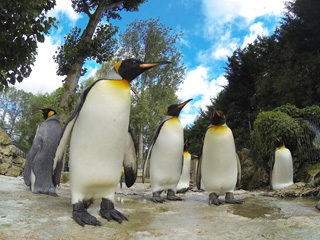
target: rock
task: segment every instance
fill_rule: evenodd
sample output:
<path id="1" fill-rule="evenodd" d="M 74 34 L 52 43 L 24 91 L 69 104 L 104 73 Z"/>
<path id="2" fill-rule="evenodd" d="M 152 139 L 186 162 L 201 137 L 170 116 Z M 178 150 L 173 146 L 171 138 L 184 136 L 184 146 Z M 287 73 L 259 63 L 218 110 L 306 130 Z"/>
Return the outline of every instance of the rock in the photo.
<path id="1" fill-rule="evenodd" d="M 301 182 L 304 182 L 312 186 L 319 186 L 320 184 L 320 163 L 316 163 L 312 164 L 305 164 L 301 166 L 297 174 L 297 180 Z"/>
<path id="2" fill-rule="evenodd" d="M 255 164 L 250 156 L 250 151 L 251 150 L 243 148 L 241 152 L 237 152 L 240 160 L 241 166 L 241 181 L 239 185 L 239 188 L 249 190 L 255 189 L 267 186 L 269 183 L 269 176 L 265 170 L 261 167 L 260 167 Z"/>
<path id="3" fill-rule="evenodd" d="M 3 144 L 3 145 L 7 145 L 11 143 L 11 141 L 9 137 L 4 130 L 0 128 L 0 145 Z"/>
<path id="4" fill-rule="evenodd" d="M 25 159 L 20 156 L 19 155 L 21 151 L 16 147 L 12 145 L 10 139 L 4 130 L 0 129 L 0 174 L 3 175 L 15 177 L 20 176 L 22 176 L 25 162 Z"/>
<path id="5" fill-rule="evenodd" d="M 318 195 L 320 191 L 320 187 L 309 187 L 309 185 L 305 183 L 301 182 L 299 182 L 292 185 L 282 189 L 272 192 L 271 196 L 282 197 L 301 197 L 312 196 L 316 196 Z"/>
<path id="6" fill-rule="evenodd" d="M 320 201 L 319 201 L 316 206 L 317 209 L 320 210 Z"/>

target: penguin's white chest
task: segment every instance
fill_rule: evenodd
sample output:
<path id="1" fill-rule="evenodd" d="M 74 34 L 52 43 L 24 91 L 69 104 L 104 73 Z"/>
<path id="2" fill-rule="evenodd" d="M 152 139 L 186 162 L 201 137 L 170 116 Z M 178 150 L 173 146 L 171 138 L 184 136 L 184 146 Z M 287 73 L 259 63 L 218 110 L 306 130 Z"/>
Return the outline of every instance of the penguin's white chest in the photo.
<path id="1" fill-rule="evenodd" d="M 235 147 L 233 135 L 231 130 L 226 126 L 215 126 L 208 129 L 208 130 L 205 136 L 202 155 L 202 159 L 201 174 L 204 186 L 208 192 L 214 192 L 218 194 L 223 194 L 227 192 L 233 192 L 237 181 L 237 164 Z"/>
<path id="2" fill-rule="evenodd" d="M 72 201 L 77 202 L 78 200 L 94 198 L 109 197 L 113 195 L 121 174 L 121 169 L 126 142 L 129 121 L 130 103 L 131 99 L 129 86 L 127 80 L 121 81 L 101 81 L 95 84 L 89 92 L 77 119 L 72 132 L 70 146 L 70 177 L 72 192 Z"/>
<path id="3" fill-rule="evenodd" d="M 278 190 L 289 186 L 293 184 L 293 168 L 291 152 L 286 148 L 282 147 L 276 151 L 275 154 L 275 160 L 273 170 L 272 169 L 271 184 L 273 190 Z"/>
<path id="4" fill-rule="evenodd" d="M 183 141 L 183 128 L 181 123 L 178 118 L 174 117 L 174 118 L 167 120 L 162 127 L 154 145 L 152 149 L 150 160 L 150 177 L 152 192 L 163 190 L 171 189 L 175 191 L 177 185 L 179 181 L 182 168 Z"/>

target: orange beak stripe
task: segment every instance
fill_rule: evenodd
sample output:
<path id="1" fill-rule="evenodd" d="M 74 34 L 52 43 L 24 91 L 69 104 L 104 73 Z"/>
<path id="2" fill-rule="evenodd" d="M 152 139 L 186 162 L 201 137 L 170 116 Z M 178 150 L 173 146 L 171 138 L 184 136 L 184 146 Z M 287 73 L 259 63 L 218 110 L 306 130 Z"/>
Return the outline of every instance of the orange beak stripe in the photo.
<path id="1" fill-rule="evenodd" d="M 144 68 L 148 68 L 153 67 L 158 65 L 158 63 L 144 63 L 139 65 L 141 66 L 139 67 Z"/>

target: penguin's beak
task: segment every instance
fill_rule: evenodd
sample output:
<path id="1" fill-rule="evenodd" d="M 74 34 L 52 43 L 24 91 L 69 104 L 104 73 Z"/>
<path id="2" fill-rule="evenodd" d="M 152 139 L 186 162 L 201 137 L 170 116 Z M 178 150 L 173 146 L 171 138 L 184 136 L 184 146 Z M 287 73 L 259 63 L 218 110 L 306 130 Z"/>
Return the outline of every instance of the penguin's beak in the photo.
<path id="1" fill-rule="evenodd" d="M 183 108 L 186 104 L 192 100 L 194 99 L 190 99 L 188 100 L 187 100 L 179 105 L 178 108 Z"/>
<path id="2" fill-rule="evenodd" d="M 155 66 L 168 64 L 172 62 L 169 61 L 164 61 L 160 62 L 156 62 L 144 63 L 140 64 L 140 68 L 151 68 Z"/>
<path id="3" fill-rule="evenodd" d="M 35 111 L 38 111 L 43 114 L 43 111 L 39 108 L 34 108 Z"/>

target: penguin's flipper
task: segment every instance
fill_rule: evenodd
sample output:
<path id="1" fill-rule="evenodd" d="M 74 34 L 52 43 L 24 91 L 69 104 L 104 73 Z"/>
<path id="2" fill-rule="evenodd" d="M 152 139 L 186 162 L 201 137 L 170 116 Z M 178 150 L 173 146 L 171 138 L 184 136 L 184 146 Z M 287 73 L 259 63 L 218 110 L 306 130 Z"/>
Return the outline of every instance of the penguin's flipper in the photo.
<path id="1" fill-rule="evenodd" d="M 237 180 L 236 187 L 238 187 L 241 181 L 241 166 L 239 157 L 237 153 L 236 152 L 237 167 Z"/>
<path id="2" fill-rule="evenodd" d="M 55 186 L 59 183 L 60 179 L 59 174 L 59 168 L 61 168 L 62 169 L 67 145 L 70 138 L 73 127 L 78 115 L 71 120 L 72 121 L 67 121 L 67 122 L 62 132 L 60 140 L 55 154 L 53 166 L 53 182 Z M 60 173 L 61 175 L 61 170 Z"/>
<path id="3" fill-rule="evenodd" d="M 157 138 L 164 123 L 168 120 L 172 118 L 172 116 L 165 116 L 162 121 L 158 127 L 155 131 L 153 136 L 151 140 L 150 146 L 149 147 L 147 156 L 144 162 L 143 169 L 142 181 L 144 184 L 144 179 L 146 175 L 147 167 L 150 155 L 154 144 Z"/>
<path id="4" fill-rule="evenodd" d="M 196 176 L 196 185 L 198 190 L 201 190 L 201 167 L 202 163 L 201 165 L 202 160 L 202 156 L 201 155 L 198 161 L 197 171 Z"/>
<path id="5" fill-rule="evenodd" d="M 36 135 L 33 142 L 31 147 L 27 155 L 25 164 L 24 169 L 24 181 L 27 186 L 30 186 L 31 184 L 31 170 L 33 169 L 35 160 L 38 154 L 41 150 L 43 145 L 43 140 L 41 136 L 37 134 L 38 132 L 39 126 L 36 132 Z"/>
<path id="6" fill-rule="evenodd" d="M 138 161 L 136 147 L 132 131 L 130 127 L 131 126 L 129 126 L 127 138 L 126 148 L 123 162 L 125 179 L 126 186 L 129 188 L 130 187 L 135 183 L 137 177 L 137 173 Z"/>

